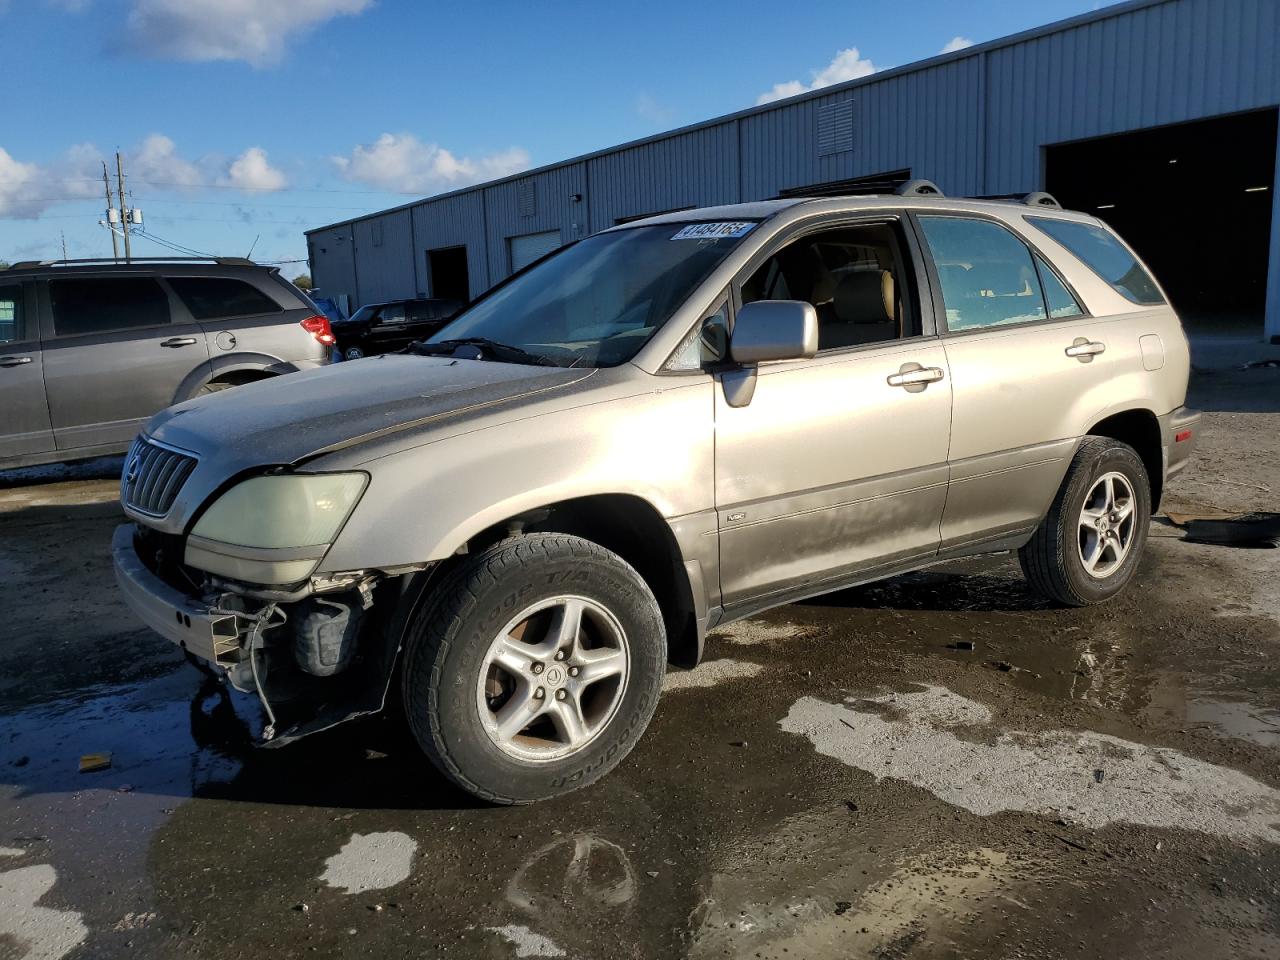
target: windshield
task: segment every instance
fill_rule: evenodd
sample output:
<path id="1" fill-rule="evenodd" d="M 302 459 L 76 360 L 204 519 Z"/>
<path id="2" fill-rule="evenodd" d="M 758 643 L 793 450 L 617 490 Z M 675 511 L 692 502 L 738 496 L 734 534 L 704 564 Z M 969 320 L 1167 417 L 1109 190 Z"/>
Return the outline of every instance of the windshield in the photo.
<path id="1" fill-rule="evenodd" d="M 358 309 L 350 318 L 353 323 L 366 321 L 370 319 L 374 313 L 381 305 L 378 304 L 364 306 Z"/>
<path id="2" fill-rule="evenodd" d="M 560 365 L 610 367 L 629 361 L 694 290 L 754 226 L 752 222 L 708 224 L 668 224 L 630 228 L 592 236 L 556 254 L 520 275 L 463 313 L 428 340 L 427 344 L 447 344 L 457 340 L 478 339 L 512 347 Z"/>

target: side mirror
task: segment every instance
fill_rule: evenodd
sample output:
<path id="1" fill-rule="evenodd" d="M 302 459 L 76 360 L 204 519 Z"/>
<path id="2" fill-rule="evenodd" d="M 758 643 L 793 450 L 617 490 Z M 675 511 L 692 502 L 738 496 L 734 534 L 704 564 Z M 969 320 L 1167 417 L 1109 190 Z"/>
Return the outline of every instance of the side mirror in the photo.
<path id="1" fill-rule="evenodd" d="M 799 301 L 755 301 L 744 305 L 738 312 L 730 339 L 730 355 L 735 362 L 743 364 L 757 364 L 762 362 L 811 358 L 816 354 L 818 347 L 818 327 L 816 310 L 810 303 Z"/>

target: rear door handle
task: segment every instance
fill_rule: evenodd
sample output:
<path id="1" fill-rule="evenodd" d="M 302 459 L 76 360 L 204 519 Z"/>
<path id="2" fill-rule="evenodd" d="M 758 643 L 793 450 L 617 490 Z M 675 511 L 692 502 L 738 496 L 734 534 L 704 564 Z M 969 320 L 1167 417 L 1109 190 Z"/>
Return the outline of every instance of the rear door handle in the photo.
<path id="1" fill-rule="evenodd" d="M 1089 362 L 1094 356 L 1105 352 L 1105 344 L 1097 341 L 1090 341 L 1085 338 L 1077 338 L 1071 346 L 1066 348 L 1064 352 L 1069 357 L 1074 357 L 1083 362 Z"/>
<path id="2" fill-rule="evenodd" d="M 11 367 L 33 363 L 32 358 L 29 356 L 4 356 L 0 358 L 0 367 Z"/>
<path id="3" fill-rule="evenodd" d="M 898 373 L 888 376 L 886 381 L 890 386 L 904 388 L 911 392 L 919 392 L 924 390 L 929 383 L 940 381 L 944 376 L 943 368 L 936 367 L 924 367 L 917 363 L 911 362 L 902 365 Z"/>
<path id="4" fill-rule="evenodd" d="M 161 342 L 160 346 L 173 348 L 197 344 L 197 338 L 191 337 L 173 337 Z"/>

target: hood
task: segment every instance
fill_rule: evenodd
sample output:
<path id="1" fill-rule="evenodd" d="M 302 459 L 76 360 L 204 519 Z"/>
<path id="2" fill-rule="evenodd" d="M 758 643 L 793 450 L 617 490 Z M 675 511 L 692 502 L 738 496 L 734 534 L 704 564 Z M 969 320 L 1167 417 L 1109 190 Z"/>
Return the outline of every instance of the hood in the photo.
<path id="1" fill-rule="evenodd" d="M 153 417 L 145 432 L 157 440 L 201 454 L 203 461 L 215 456 L 227 476 L 250 466 L 293 463 L 321 453 L 461 415 L 472 409 L 575 383 L 590 375 L 591 370 L 544 367 L 449 358 L 393 354 L 337 364 L 260 381 L 179 404 Z"/>

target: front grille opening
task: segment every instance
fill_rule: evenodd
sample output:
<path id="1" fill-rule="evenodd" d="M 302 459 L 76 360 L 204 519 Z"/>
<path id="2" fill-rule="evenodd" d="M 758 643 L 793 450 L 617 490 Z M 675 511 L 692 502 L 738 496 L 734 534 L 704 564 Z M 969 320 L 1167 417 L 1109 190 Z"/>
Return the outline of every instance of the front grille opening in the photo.
<path id="1" fill-rule="evenodd" d="M 132 446 L 126 459 L 121 488 L 121 499 L 128 508 L 148 516 L 161 517 L 168 513 L 182 487 L 197 465 L 197 460 L 191 456 L 139 437 Z"/>

